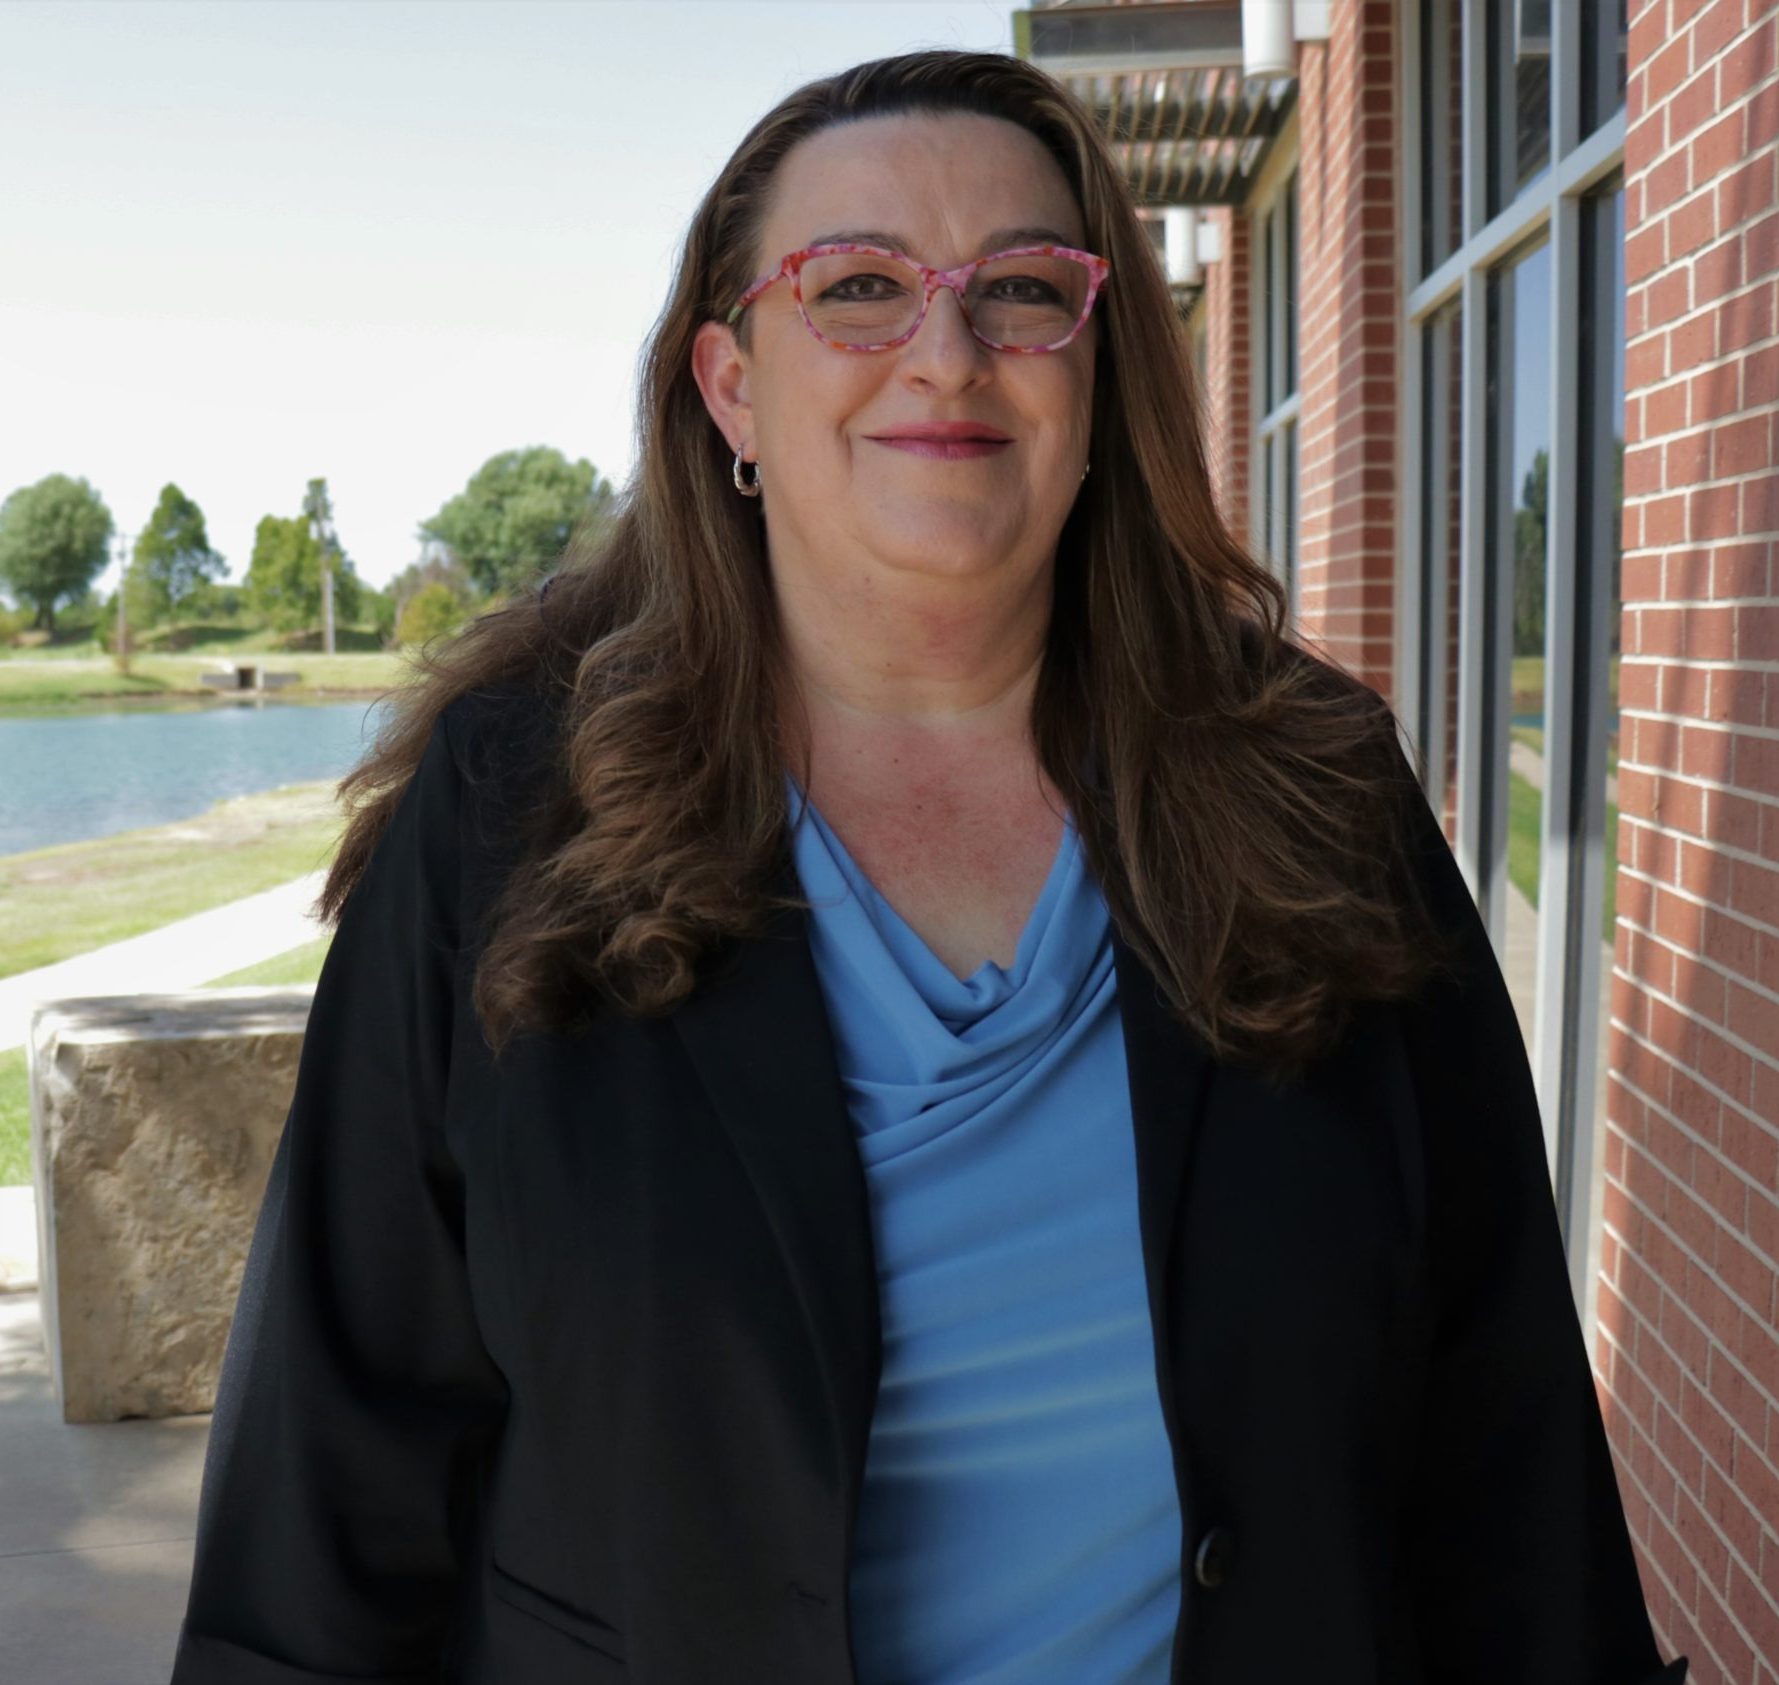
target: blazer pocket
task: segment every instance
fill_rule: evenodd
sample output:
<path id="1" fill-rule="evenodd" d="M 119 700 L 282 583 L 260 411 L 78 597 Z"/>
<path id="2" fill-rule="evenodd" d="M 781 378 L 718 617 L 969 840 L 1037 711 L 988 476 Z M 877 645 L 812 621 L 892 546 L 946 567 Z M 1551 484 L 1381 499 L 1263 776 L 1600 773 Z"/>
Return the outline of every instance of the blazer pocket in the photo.
<path id="1" fill-rule="evenodd" d="M 620 1630 L 592 1613 L 567 1604 L 507 1571 L 497 1559 L 491 1559 L 491 1592 L 499 1600 L 554 1628 L 613 1662 L 624 1663 L 623 1638 Z"/>

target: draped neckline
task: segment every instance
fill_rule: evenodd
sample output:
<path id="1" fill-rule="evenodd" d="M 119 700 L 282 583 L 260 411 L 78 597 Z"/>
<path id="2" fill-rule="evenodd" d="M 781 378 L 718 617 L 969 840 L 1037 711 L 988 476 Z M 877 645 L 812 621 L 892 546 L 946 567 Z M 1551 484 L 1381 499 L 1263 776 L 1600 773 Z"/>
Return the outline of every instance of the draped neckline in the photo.
<path id="1" fill-rule="evenodd" d="M 986 959 L 968 978 L 958 978 L 876 887 L 794 776 L 786 771 L 795 861 L 804 892 L 815 910 L 815 938 L 824 956 L 832 956 L 852 986 L 875 995 L 883 1022 L 922 1042 L 930 1020 L 943 1042 L 967 1044 L 978 1058 L 1006 1052 L 1054 1024 L 1055 1016 L 1080 983 L 1106 936 L 1107 912 L 1096 883 L 1090 879 L 1073 814 L 1066 814 L 1051 866 L 1023 927 L 1010 967 Z M 942 1047 L 928 1050 L 948 1065 Z"/>

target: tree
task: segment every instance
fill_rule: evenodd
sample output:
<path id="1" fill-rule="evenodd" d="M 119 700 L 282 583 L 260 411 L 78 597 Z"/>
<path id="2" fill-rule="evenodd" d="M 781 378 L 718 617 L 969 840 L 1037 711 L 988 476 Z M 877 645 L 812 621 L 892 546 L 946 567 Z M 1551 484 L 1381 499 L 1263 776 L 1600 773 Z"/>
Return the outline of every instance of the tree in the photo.
<path id="1" fill-rule="evenodd" d="M 15 490 L 0 506 L 0 575 L 17 601 L 35 609 L 33 626 L 54 632 L 56 606 L 84 595 L 107 564 L 114 527 L 113 518 L 100 496 L 85 480 L 54 473 L 31 486 Z"/>
<path id="2" fill-rule="evenodd" d="M 1548 480 L 1548 452 L 1542 447 L 1535 452 L 1523 480 L 1519 507 L 1514 512 L 1515 548 L 1513 588 L 1513 651 L 1515 655 L 1542 654 L 1545 640 Z"/>
<path id="3" fill-rule="evenodd" d="M 465 605 L 446 584 L 431 582 L 407 599 L 398 623 L 396 642 L 402 646 L 421 645 L 435 637 L 447 635 L 461 625 L 466 617 Z"/>
<path id="4" fill-rule="evenodd" d="M 308 625 L 319 611 L 320 552 L 306 519 L 267 515 L 259 521 L 245 585 L 252 610 L 278 629 L 292 629 Z"/>
<path id="5" fill-rule="evenodd" d="M 386 588 L 394 606 L 397 625 L 409 600 L 426 587 L 435 584 L 445 587 L 467 609 L 478 595 L 474 582 L 461 561 L 443 545 L 429 545 L 423 557 L 397 573 Z"/>
<path id="6" fill-rule="evenodd" d="M 203 511 L 173 483 L 163 486 L 157 506 L 135 543 L 134 563 L 144 571 L 152 612 L 157 619 L 176 620 L 193 606 L 200 586 L 220 580 L 227 571 L 226 559 L 209 548 Z"/>
<path id="7" fill-rule="evenodd" d="M 341 552 L 334 530 L 331 498 L 325 478 L 311 478 L 307 484 L 302 506 L 302 513 L 316 535 L 330 562 L 337 562 Z"/>
<path id="8" fill-rule="evenodd" d="M 585 458 L 571 463 L 554 447 L 535 446 L 498 454 L 481 465 L 464 489 L 421 526 L 420 535 L 446 544 L 483 592 L 521 589 L 557 566 L 577 525 L 586 521 L 596 536 L 608 517 L 614 489 Z"/>
<path id="9" fill-rule="evenodd" d="M 313 534 L 309 513 L 289 518 L 265 515 L 257 527 L 253 552 L 245 584 L 252 610 L 278 629 L 306 628 L 318 622 L 321 609 L 321 546 Z M 338 552 L 334 564 L 335 608 L 340 618 L 350 620 L 358 615 L 360 583 L 350 557 Z"/>

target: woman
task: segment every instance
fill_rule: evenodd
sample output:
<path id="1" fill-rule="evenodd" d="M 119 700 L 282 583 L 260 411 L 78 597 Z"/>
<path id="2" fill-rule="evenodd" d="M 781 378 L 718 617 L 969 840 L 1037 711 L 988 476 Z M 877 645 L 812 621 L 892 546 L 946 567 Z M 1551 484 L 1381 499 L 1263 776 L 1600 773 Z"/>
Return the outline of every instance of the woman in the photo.
<path id="1" fill-rule="evenodd" d="M 345 787 L 366 791 L 323 896 L 338 922 L 250 1254 L 216 1407 L 175 1685 L 362 1680 L 641 1684 L 1400 1685 L 1676 1685 L 1654 1646 L 1566 1276 L 1526 1054 L 1486 936 L 1380 697 L 1283 637 L 1283 594 L 1214 514 L 1179 325 L 1116 165 L 1079 104 L 1032 66 L 998 55 L 925 51 L 802 87 L 749 133 L 700 206 L 646 366 L 640 471 L 614 525 L 551 582 L 432 651 L 392 733 Z"/>

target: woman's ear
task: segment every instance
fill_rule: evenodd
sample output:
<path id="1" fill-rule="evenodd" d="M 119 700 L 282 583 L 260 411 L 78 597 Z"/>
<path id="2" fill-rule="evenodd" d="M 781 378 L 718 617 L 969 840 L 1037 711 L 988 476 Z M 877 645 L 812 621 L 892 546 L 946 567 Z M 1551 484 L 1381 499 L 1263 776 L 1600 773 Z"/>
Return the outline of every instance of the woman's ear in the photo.
<path id="1" fill-rule="evenodd" d="M 692 350 L 692 372 L 711 417 L 733 450 L 742 448 L 754 438 L 747 357 L 738 344 L 733 329 L 722 323 L 707 320 L 696 330 Z"/>

